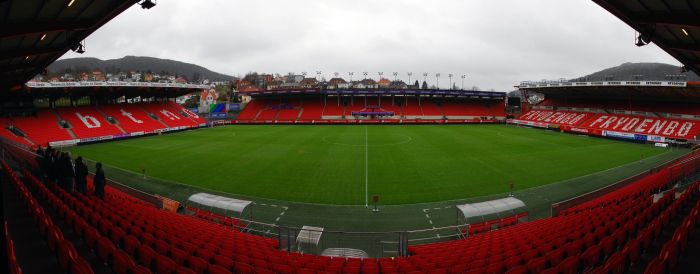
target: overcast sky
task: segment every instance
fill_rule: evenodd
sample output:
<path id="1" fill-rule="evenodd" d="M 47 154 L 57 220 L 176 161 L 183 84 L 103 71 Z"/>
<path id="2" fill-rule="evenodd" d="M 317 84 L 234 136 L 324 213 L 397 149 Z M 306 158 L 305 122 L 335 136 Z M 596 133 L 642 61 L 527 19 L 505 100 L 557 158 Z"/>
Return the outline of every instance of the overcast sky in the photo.
<path id="1" fill-rule="evenodd" d="M 457 75 L 467 74 L 465 87 L 478 86 L 483 89 L 512 90 L 512 86 L 524 80 L 572 78 L 626 62 L 660 62 L 678 65 L 677 61 L 653 44 L 639 48 L 634 46 L 634 30 L 590 0 L 431 0 L 303 0 L 299 1 L 279 0 L 252 1 L 232 0 L 159 0 L 153 9 L 143 10 L 137 4 L 117 17 L 86 39 L 86 54 L 67 53 L 63 58 L 82 56 L 104 59 L 120 58 L 126 55 L 150 56 L 194 63 L 225 74 L 242 75 L 250 71 L 274 73 L 303 72 L 314 74 L 319 69 L 328 78 L 336 72 L 349 79 L 348 72 L 355 72 L 355 80 L 365 71 L 376 79 L 378 71 L 393 79 L 392 71 L 407 81 L 407 72 L 413 72 L 412 80 L 422 80 L 424 71 L 430 73 L 428 83 L 435 84 L 435 73 L 441 72 L 440 86 L 448 87 L 448 73 L 456 75 L 453 79 L 459 88 L 461 81 Z"/>

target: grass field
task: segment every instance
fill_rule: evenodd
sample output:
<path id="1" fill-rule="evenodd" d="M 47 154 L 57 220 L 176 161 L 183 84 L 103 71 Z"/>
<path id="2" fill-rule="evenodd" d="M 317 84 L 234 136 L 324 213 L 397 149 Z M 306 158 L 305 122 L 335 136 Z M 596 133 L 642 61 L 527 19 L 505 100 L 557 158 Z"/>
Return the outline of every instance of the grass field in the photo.
<path id="1" fill-rule="evenodd" d="M 380 194 L 382 204 L 407 204 L 469 198 L 507 192 L 509 183 L 514 183 L 517 190 L 540 186 L 605 170 L 651 157 L 668 151 L 650 146 L 610 140 L 572 135 L 540 130 L 499 125 L 394 126 L 229 126 L 71 148 L 73 155 L 100 161 L 108 165 L 139 173 L 144 168 L 148 176 L 199 187 L 238 195 L 296 202 L 349 205 L 364 205 L 366 190 L 369 195 Z"/>

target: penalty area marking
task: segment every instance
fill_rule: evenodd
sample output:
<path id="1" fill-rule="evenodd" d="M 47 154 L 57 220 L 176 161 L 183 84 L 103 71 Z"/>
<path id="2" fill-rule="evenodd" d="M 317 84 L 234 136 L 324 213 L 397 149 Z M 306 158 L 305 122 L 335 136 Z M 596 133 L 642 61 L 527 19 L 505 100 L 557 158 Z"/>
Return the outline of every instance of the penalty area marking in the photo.
<path id="1" fill-rule="evenodd" d="M 365 126 L 365 206 L 367 209 L 368 205 L 368 128 L 369 127 Z"/>

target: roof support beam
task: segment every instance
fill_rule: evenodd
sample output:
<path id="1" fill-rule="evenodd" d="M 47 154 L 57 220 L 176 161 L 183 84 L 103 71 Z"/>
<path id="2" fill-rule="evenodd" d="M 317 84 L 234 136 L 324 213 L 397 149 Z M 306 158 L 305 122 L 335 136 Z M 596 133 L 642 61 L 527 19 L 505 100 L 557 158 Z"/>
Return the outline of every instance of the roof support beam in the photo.
<path id="1" fill-rule="evenodd" d="M 696 44 L 690 45 L 684 44 L 686 45 L 676 44 L 668 44 L 670 45 L 666 45 L 672 50 L 685 51 L 696 52 L 700 52 L 700 45 Z"/>
<path id="2" fill-rule="evenodd" d="M 41 34 L 50 32 L 63 31 L 74 31 L 85 30 L 91 26 L 96 22 L 92 21 L 79 21 L 77 22 L 51 23 L 47 22 L 35 23 L 21 24 L 11 25 L 6 28 L 2 31 L 0 31 L 0 39 L 12 38 L 18 36 L 34 34 Z"/>
<path id="3" fill-rule="evenodd" d="M 65 50 L 65 46 L 55 47 L 40 48 L 38 49 L 31 48 L 15 50 L 0 52 L 0 60 L 16 58 L 21 57 L 32 56 L 50 53 L 54 53 Z"/>
<path id="4" fill-rule="evenodd" d="M 19 63 L 21 64 L 16 64 L 6 65 L 0 66 L 0 74 L 11 72 L 13 72 L 17 70 L 22 70 L 22 71 L 35 68 L 35 65 L 34 65 L 30 63 Z"/>
<path id="5" fill-rule="evenodd" d="M 636 17 L 632 17 L 631 20 L 639 24 L 662 25 L 681 27 L 695 27 L 700 28 L 700 20 L 695 16 L 688 16 L 678 15 L 676 16 L 656 16 Z"/>

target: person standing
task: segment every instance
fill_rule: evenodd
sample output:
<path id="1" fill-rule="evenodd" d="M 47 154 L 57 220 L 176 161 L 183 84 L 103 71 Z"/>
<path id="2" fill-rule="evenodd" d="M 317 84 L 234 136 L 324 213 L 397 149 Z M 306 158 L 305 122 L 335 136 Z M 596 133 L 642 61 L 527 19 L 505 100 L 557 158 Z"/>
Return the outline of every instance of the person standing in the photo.
<path id="1" fill-rule="evenodd" d="M 75 174 L 72 160 L 68 152 L 62 152 L 59 162 L 59 170 L 61 185 L 66 192 L 72 193 L 74 186 L 74 180 Z"/>
<path id="2" fill-rule="evenodd" d="M 104 172 L 102 167 L 102 163 L 98 162 L 97 164 L 96 162 L 96 170 L 95 175 L 93 179 L 93 182 L 95 190 L 95 195 L 100 198 L 104 200 L 104 192 L 105 184 L 106 184 Z"/>
<path id="3" fill-rule="evenodd" d="M 57 182 L 58 174 L 58 169 L 57 165 L 58 159 L 58 151 L 50 148 L 47 150 L 46 157 L 48 174 L 49 180 L 52 184 Z"/>
<path id="4" fill-rule="evenodd" d="M 88 175 L 88 170 L 86 165 L 84 164 L 81 156 L 80 156 L 76 158 L 75 163 L 75 189 L 79 192 L 85 194 L 87 190 L 87 180 L 86 176 Z"/>

